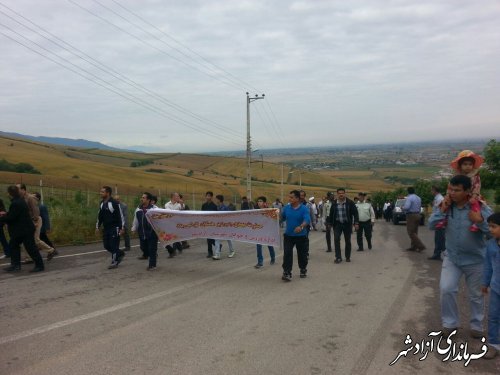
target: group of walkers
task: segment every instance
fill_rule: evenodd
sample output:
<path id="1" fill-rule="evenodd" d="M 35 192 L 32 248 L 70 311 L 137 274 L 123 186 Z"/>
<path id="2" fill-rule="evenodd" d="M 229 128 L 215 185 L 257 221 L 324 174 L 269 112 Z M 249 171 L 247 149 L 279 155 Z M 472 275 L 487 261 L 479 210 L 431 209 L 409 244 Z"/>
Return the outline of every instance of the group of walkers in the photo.
<path id="1" fill-rule="evenodd" d="M 484 296 L 490 294 L 488 321 L 488 350 L 486 358 L 494 358 L 500 349 L 500 213 L 493 213 L 480 194 L 480 182 L 477 171 L 483 159 L 470 151 L 464 151 L 451 163 L 457 173 L 449 182 L 446 196 L 442 195 L 436 186 L 431 187 L 434 197 L 432 214 L 429 220 L 429 227 L 434 231 L 434 253 L 428 259 L 442 261 L 440 284 L 442 330 L 444 334 L 454 335 L 459 326 L 459 312 L 457 298 L 461 276 L 465 276 L 471 313 L 470 324 L 470 335 L 474 338 L 483 338 Z M 285 283 L 292 281 L 294 248 L 296 248 L 300 278 L 307 278 L 308 272 L 310 231 L 325 231 L 326 252 L 335 252 L 334 263 L 351 262 L 351 239 L 354 229 L 359 252 L 365 251 L 365 240 L 368 251 L 373 249 L 372 233 L 377 215 L 365 192 L 360 193 L 352 200 L 347 197 L 345 189 L 339 188 L 335 193 L 330 192 L 316 205 L 314 196 L 308 199 L 304 190 L 291 190 L 288 196 L 288 204 L 284 205 L 278 198 L 271 206 L 280 209 L 280 224 L 284 225 L 282 279 Z M 21 243 L 35 264 L 33 272 L 44 271 L 44 263 L 39 250 L 47 251 L 47 261 L 57 253 L 47 234 L 51 227 L 47 210 L 41 203 L 40 195 L 27 193 L 26 186 L 21 184 L 7 187 L 11 203 L 8 211 L 0 200 L 0 241 L 7 257 L 11 257 L 11 265 L 5 271 L 18 272 L 21 268 Z M 111 186 L 103 186 L 100 191 L 101 199 L 96 227 L 96 231 L 102 230 L 103 245 L 111 255 L 110 269 L 117 268 L 130 248 L 129 226 L 127 216 L 128 208 L 117 197 L 113 198 Z M 147 211 L 157 209 L 155 196 L 145 191 L 135 212 L 130 230 L 138 235 L 142 254 L 138 259 L 150 261 L 146 270 L 152 271 L 157 268 L 158 237 L 146 217 Z M 421 199 L 410 186 L 402 211 L 406 214 L 407 232 L 410 239 L 410 247 L 406 250 L 420 253 L 427 248 L 418 236 L 418 228 L 421 215 Z M 235 209 L 234 205 L 225 205 L 224 195 L 215 195 L 208 190 L 201 211 L 227 211 Z M 207 239 L 207 257 L 217 261 L 221 259 L 223 244 L 219 239 Z M 164 208 L 171 210 L 184 210 L 189 209 L 182 200 L 182 195 L 174 192 Z M 244 198 L 240 209 L 261 209 L 269 207 L 266 197 L 259 196 L 255 205 Z M 173 258 L 190 245 L 178 242 L 167 246 L 168 258 Z M 262 268 L 264 264 L 263 246 L 258 244 L 256 248 L 257 260 L 255 268 Z M 228 258 L 233 258 L 237 254 L 232 242 L 227 240 Z M 276 252 L 272 246 L 268 246 L 271 266 L 276 263 Z M 11 240 L 7 244 L 3 230 L 6 223 Z M 125 250 L 120 249 L 120 236 L 125 237 Z M 341 250 L 342 236 L 344 240 L 344 254 Z M 333 231 L 334 245 L 332 250 L 331 235 Z M 390 204 L 383 211 L 390 211 Z"/>

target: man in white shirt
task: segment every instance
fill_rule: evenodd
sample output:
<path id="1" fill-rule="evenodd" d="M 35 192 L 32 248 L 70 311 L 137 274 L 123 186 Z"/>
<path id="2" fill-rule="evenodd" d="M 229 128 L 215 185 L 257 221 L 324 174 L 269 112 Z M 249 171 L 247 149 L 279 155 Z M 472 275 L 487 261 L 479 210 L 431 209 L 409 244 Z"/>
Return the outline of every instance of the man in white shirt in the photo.
<path id="1" fill-rule="evenodd" d="M 165 204 L 165 209 L 170 210 L 179 210 L 179 211 L 183 209 L 183 205 L 180 201 L 180 197 L 179 193 L 175 192 L 171 194 L 171 200 Z M 182 252 L 182 245 L 180 242 L 176 242 L 172 245 L 168 245 L 165 247 L 169 254 L 168 258 L 172 258 L 176 256 L 176 250 L 180 255 Z"/>
<path id="2" fill-rule="evenodd" d="M 371 203 L 366 201 L 366 193 L 359 193 L 358 197 L 359 199 L 356 205 L 358 211 L 359 221 L 359 228 L 357 232 L 358 251 L 364 251 L 363 240 L 363 231 L 367 241 L 368 249 L 372 250 L 372 230 L 375 220 L 375 214 Z"/>

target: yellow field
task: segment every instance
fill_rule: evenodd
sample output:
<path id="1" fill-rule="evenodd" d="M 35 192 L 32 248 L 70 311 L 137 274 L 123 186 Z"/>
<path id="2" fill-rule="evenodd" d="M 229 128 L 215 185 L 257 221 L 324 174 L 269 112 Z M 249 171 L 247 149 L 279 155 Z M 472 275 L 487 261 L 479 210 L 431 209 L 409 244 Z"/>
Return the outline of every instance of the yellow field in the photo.
<path id="1" fill-rule="evenodd" d="M 207 190 L 238 198 L 246 193 L 246 162 L 244 158 L 175 153 L 165 154 L 151 154 L 89 149 L 52 145 L 17 139 L 0 137 L 0 158 L 13 163 L 27 162 L 43 173 L 41 176 L 8 172 L 0 172 L 1 183 L 12 183 L 22 181 L 30 185 L 39 185 L 41 179 L 44 185 L 75 190 L 98 190 L 101 185 L 108 185 L 131 194 L 137 194 L 146 189 L 164 196 L 173 191 L 202 195 Z M 297 170 L 284 165 L 283 173 L 285 197 L 288 191 L 299 186 L 300 182 L 309 195 L 321 196 L 339 187 L 344 187 L 351 191 L 372 191 L 393 189 L 394 185 L 388 184 L 383 181 L 384 176 L 393 176 L 398 174 L 417 175 L 418 171 L 406 167 L 399 170 L 340 171 L 324 170 L 319 171 Z M 282 165 L 264 161 L 263 168 L 260 160 L 256 159 L 252 165 L 252 176 L 253 198 L 262 193 L 271 199 L 281 196 Z M 132 161 L 153 160 L 152 164 L 134 168 L 129 166 Z"/>

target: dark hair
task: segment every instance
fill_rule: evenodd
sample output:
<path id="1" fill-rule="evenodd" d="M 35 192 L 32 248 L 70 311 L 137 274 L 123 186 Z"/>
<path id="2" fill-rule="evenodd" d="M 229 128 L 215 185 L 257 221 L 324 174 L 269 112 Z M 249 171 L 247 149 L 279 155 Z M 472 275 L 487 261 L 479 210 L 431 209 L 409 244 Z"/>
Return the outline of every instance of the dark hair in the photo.
<path id="1" fill-rule="evenodd" d="M 346 191 L 345 188 L 338 188 L 337 190 L 337 194 L 338 193 L 341 191 L 345 192 Z"/>
<path id="2" fill-rule="evenodd" d="M 458 160 L 458 166 L 461 167 L 463 163 L 463 162 L 467 161 L 471 161 L 474 166 L 475 164 L 475 159 L 471 157 L 464 157 Z"/>
<path id="3" fill-rule="evenodd" d="M 487 222 L 495 224 L 500 225 L 500 212 L 496 212 L 498 213 L 494 213 L 487 218 Z"/>
<path id="4" fill-rule="evenodd" d="M 216 195 L 216 199 L 217 199 L 221 202 L 225 201 L 224 200 L 224 196 L 222 195 Z"/>
<path id="5" fill-rule="evenodd" d="M 105 192 L 109 193 L 111 196 L 112 192 L 112 188 L 109 186 L 102 186 L 102 189 L 106 191 Z"/>
<path id="6" fill-rule="evenodd" d="M 245 196 L 244 196 L 240 199 L 244 200 L 249 199 Z"/>
<path id="7" fill-rule="evenodd" d="M 143 192 L 143 195 L 146 195 L 146 198 L 149 200 L 153 200 L 153 195 L 151 193 L 147 192 Z"/>
<path id="8" fill-rule="evenodd" d="M 208 195 L 212 197 L 214 196 L 212 195 L 214 195 L 212 191 L 207 191 L 205 195 L 205 196 Z"/>
<path id="9" fill-rule="evenodd" d="M 441 191 L 440 187 L 439 187 L 435 185 L 431 186 L 431 189 L 437 192 L 438 193 L 442 192 Z"/>
<path id="10" fill-rule="evenodd" d="M 408 194 L 415 194 L 415 188 L 413 187 L 408 187 L 407 190 Z"/>
<path id="11" fill-rule="evenodd" d="M 41 194 L 38 192 L 36 192 L 32 194 L 39 200 L 40 202 L 41 200 Z"/>
<path id="12" fill-rule="evenodd" d="M 26 191 L 27 189 L 25 184 L 23 183 L 19 183 L 21 184 L 17 184 L 19 185 L 19 189 Z"/>
<path id="13" fill-rule="evenodd" d="M 15 185 L 10 185 L 9 187 L 8 185 L 7 191 L 10 196 L 14 198 L 19 198 L 20 196 L 20 189 Z"/>
<path id="14" fill-rule="evenodd" d="M 258 200 L 262 200 L 263 202 L 267 202 L 267 200 L 265 196 L 260 196 L 257 198 L 257 202 Z"/>
<path id="15" fill-rule="evenodd" d="M 6 211 L 6 208 L 2 199 L 0 197 L 0 211 Z"/>
<path id="16" fill-rule="evenodd" d="M 304 193 L 305 197 L 306 195 L 306 194 L 305 190 L 301 190 L 303 189 L 299 190 L 299 193 Z"/>
<path id="17" fill-rule="evenodd" d="M 179 194 L 179 196 L 182 200 L 183 199 L 183 195 L 181 194 Z"/>
<path id="18" fill-rule="evenodd" d="M 153 195 L 151 195 L 151 201 L 154 201 L 156 203 L 158 201 L 157 196 Z"/>
<path id="19" fill-rule="evenodd" d="M 294 190 L 290 191 L 290 194 L 293 194 L 296 198 L 300 198 L 300 191 L 298 190 Z"/>
<path id="20" fill-rule="evenodd" d="M 471 188 L 472 184 L 471 185 L 471 180 L 468 176 L 462 175 L 456 175 L 450 179 L 449 184 L 453 186 L 457 186 L 461 185 L 462 186 L 464 190 L 468 190 Z"/>

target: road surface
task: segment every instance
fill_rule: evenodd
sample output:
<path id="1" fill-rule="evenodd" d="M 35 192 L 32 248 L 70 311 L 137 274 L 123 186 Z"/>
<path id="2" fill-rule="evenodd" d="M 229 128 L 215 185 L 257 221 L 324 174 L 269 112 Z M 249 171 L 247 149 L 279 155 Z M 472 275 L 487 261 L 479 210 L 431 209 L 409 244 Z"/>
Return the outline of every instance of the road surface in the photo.
<path id="1" fill-rule="evenodd" d="M 266 247 L 265 266 L 257 271 L 255 246 L 235 242 L 236 257 L 227 259 L 227 245 L 223 249 L 223 260 L 215 261 L 206 258 L 206 241 L 200 240 L 190 241 L 191 247 L 175 259 L 167 259 L 167 252 L 160 249 L 158 270 L 146 272 L 147 261 L 138 260 L 139 251 L 136 242 L 118 269 L 108 271 L 109 257 L 100 244 L 58 249 L 61 255 L 46 264 L 46 272 L 31 275 L 27 264 L 19 274 L 0 273 L 0 374 L 277 374 L 500 374 L 500 361 L 473 360 L 466 368 L 463 361 L 442 361 L 445 356 L 432 352 L 421 362 L 422 353 L 401 358 L 392 366 L 388 365 L 403 350 L 410 346 L 403 343 L 408 333 L 414 342 L 427 338 L 428 333 L 440 330 L 438 289 L 440 262 L 426 260 L 432 249 L 432 232 L 421 226 L 421 237 L 428 247 L 425 253 L 409 253 L 404 250 L 409 244 L 405 228 L 380 221 L 375 224 L 373 251 L 357 252 L 354 235 L 352 262 L 335 265 L 333 253 L 327 253 L 323 232 L 311 232 L 309 277 L 301 280 L 295 267 L 293 282 L 281 282 L 281 250 L 276 265 L 270 265 Z M 461 298 L 464 318 L 457 342 L 468 342 L 469 352 L 480 353 L 481 342 L 468 338 L 466 299 Z"/>

